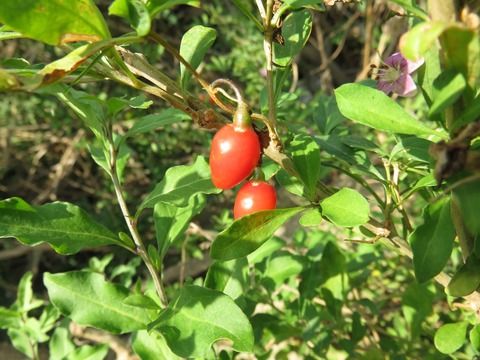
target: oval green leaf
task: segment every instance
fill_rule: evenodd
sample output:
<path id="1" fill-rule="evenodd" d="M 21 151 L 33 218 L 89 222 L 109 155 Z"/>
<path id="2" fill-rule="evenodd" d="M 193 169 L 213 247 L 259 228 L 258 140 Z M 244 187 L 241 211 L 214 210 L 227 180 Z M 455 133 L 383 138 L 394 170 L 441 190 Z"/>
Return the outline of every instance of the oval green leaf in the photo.
<path id="1" fill-rule="evenodd" d="M 127 305 L 122 302 L 134 293 L 122 286 L 105 282 L 103 274 L 84 271 L 74 271 L 65 273 L 56 274 L 44 273 L 44 282 L 49 294 L 49 298 L 56 308 L 64 315 L 80 325 L 90 326 L 116 334 L 126 333 L 145 328 L 150 321 L 148 314 L 144 309 Z"/>
<path id="2" fill-rule="evenodd" d="M 230 297 L 218 291 L 197 286 L 189 285 L 182 288 L 178 291 L 166 309 L 162 311 L 157 319 L 147 327 L 149 331 L 156 330 L 160 332 L 166 340 L 170 348 L 176 355 L 187 358 L 204 358 L 210 353 L 212 344 L 221 339 L 228 339 L 232 341 L 232 348 L 239 352 L 252 352 L 254 344 L 253 331 L 250 322 L 246 316 Z"/>
<path id="3" fill-rule="evenodd" d="M 207 52 L 213 44 L 216 38 L 217 33 L 215 29 L 197 25 L 192 28 L 185 33 L 182 39 L 180 47 L 180 54 L 190 65 L 195 70 L 200 64 Z M 193 74 L 182 64 L 180 65 L 181 75 L 181 81 L 182 89 L 186 91 L 188 82 Z"/>
<path id="4" fill-rule="evenodd" d="M 283 223 L 296 214 L 304 210 L 301 206 L 295 208 L 271 210 L 260 211 L 243 217 L 237 220 L 229 227 L 217 235 L 212 245 L 210 254 L 211 258 L 224 261 L 228 260 L 237 259 L 248 255 L 253 252 L 266 242 Z"/>
<path id="5" fill-rule="evenodd" d="M 346 117 L 356 122 L 373 128 L 377 130 L 394 133 L 415 135 L 428 134 L 434 134 L 439 135 L 438 133 L 424 125 L 414 118 L 397 103 L 383 92 L 361 84 L 352 83 L 343 85 L 334 91 L 340 112 Z"/>
<path id="6" fill-rule="evenodd" d="M 446 289 L 446 293 L 451 296 L 457 297 L 461 297 L 466 296 L 472 293 L 479 287 L 480 283 L 480 260 L 474 255 L 476 254 L 471 254 L 466 263 L 459 268 L 452 278 L 448 285 Z"/>
<path id="7" fill-rule="evenodd" d="M 146 197 L 140 206 L 136 216 L 137 217 L 142 210 L 146 208 L 152 208 L 159 202 L 163 202 L 182 207 L 187 206 L 190 198 L 194 195 L 200 193 L 209 194 L 222 192 L 212 184 L 210 168 L 205 158 L 200 155 L 193 165 L 182 165 L 173 167 L 167 170 L 164 178 Z"/>
<path id="8" fill-rule="evenodd" d="M 13 0 L 2 0 L 0 3 L 0 22 L 6 25 L 30 38 L 52 45 L 57 45 L 70 42 L 83 41 L 90 41 L 95 42 L 104 39 L 110 38 L 110 34 L 104 18 L 92 0 L 79 0 L 75 1 L 61 0 L 25 0 L 21 1 Z"/>
<path id="9" fill-rule="evenodd" d="M 58 253 L 66 255 L 76 253 L 85 247 L 103 246 L 115 244 L 115 245 L 126 246 L 119 238 L 105 227 L 94 220 L 82 209 L 72 204 L 63 202 L 56 202 L 34 207 L 19 198 L 11 198 L 0 202 L 0 238 L 12 237 L 26 245 L 31 246 L 47 243 Z"/>
<path id="10" fill-rule="evenodd" d="M 452 251 L 455 234 L 455 229 L 451 219 L 450 212 L 451 205 L 449 197 L 445 197 L 432 204 L 427 205 L 424 209 L 422 216 L 424 220 L 423 224 L 417 227 L 408 239 L 412 249 L 414 270 L 416 278 L 419 283 L 423 283 L 434 277 L 441 272 L 450 257 Z"/>
<path id="11" fill-rule="evenodd" d="M 344 188 L 330 196 L 321 202 L 322 215 L 328 218 L 333 223 L 338 226 L 352 227 L 361 225 L 369 221 L 370 207 L 367 200 L 357 191 L 349 188 Z"/>
<path id="12" fill-rule="evenodd" d="M 454 353 L 456 351 L 466 342 L 466 334 L 469 323 L 468 321 L 462 321 L 464 322 L 446 324 L 439 328 L 435 334 L 434 341 L 435 346 L 441 353 L 448 354 Z"/>
<path id="13" fill-rule="evenodd" d="M 291 13 L 284 19 L 282 27 L 282 35 L 284 42 L 284 46 L 275 42 L 274 45 L 274 61 L 276 65 L 284 67 L 289 65 L 295 55 L 297 55 L 306 43 L 310 35 L 312 27 L 312 15 L 309 10 L 303 9 L 305 10 L 296 11 Z"/>

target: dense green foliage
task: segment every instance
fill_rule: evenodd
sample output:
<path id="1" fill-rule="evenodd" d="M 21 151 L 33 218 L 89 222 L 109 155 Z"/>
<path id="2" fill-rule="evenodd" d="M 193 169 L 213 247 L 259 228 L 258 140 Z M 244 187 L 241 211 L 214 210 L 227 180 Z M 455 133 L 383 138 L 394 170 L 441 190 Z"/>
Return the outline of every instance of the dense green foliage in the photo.
<path id="1" fill-rule="evenodd" d="M 480 356 L 480 194 L 479 161 L 480 7 L 473 1 L 436 0 L 344 1 L 278 1 L 116 0 L 112 1 L 4 0 L 0 4 L 0 92 L 0 260 L 0 339 L 31 359 L 103 359 L 114 355 L 147 359 L 207 358 L 306 359 L 468 359 Z M 237 161 L 228 156 L 212 166 L 209 158 L 213 135 L 239 114 L 250 117 L 262 149 L 259 172 L 277 192 L 277 206 L 233 219 L 234 200 L 241 186 L 214 186 L 211 173 L 233 175 Z M 236 146 L 235 156 L 244 161 L 256 155 L 247 172 L 257 163 L 258 152 Z"/>

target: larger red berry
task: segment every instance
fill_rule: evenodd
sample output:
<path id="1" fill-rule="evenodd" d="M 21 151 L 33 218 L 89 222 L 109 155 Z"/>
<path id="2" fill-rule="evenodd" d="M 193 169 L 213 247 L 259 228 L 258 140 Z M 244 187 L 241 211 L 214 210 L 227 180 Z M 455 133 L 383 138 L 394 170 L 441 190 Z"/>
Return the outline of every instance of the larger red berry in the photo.
<path id="1" fill-rule="evenodd" d="M 249 126 L 237 126 L 233 124 L 229 124 L 220 129 L 215 135 L 212 141 L 212 145 L 210 155 L 210 165 L 213 183 L 217 188 L 224 189 L 232 188 L 249 177 L 257 165 L 260 158 L 260 145 L 258 137 L 254 130 Z"/>
<path id="2" fill-rule="evenodd" d="M 243 216 L 262 210 L 272 210 L 276 208 L 276 193 L 274 187 L 266 182 L 252 180 L 254 181 L 247 181 L 240 189 L 236 197 L 234 207 L 234 219 L 237 219 Z"/>

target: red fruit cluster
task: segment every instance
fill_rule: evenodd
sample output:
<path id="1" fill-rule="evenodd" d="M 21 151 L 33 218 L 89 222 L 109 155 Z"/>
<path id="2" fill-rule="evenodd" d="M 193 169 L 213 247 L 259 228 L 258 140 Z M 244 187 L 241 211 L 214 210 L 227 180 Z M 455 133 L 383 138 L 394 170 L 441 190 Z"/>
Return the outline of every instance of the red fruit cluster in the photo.
<path id="1" fill-rule="evenodd" d="M 261 155 L 260 141 L 256 133 L 252 128 L 250 116 L 248 109 L 245 104 L 240 104 L 234 116 L 233 124 L 226 125 L 217 132 L 212 141 L 212 145 L 210 155 L 210 165 L 213 183 L 217 188 L 224 189 L 229 189 L 239 184 L 250 176 L 257 166 Z M 240 189 L 235 200 L 234 211 L 234 219 L 262 210 L 275 209 L 276 205 L 276 195 L 273 187 L 262 180 L 256 179 L 245 183 Z"/>

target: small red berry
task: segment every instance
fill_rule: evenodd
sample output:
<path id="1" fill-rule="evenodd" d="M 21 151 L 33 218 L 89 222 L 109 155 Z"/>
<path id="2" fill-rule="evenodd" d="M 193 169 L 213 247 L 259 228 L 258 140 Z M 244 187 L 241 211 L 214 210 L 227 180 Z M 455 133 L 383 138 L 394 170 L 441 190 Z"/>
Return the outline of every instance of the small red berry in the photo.
<path id="1" fill-rule="evenodd" d="M 210 156 L 210 165 L 213 183 L 217 188 L 224 189 L 228 189 L 237 185 L 249 177 L 256 167 L 259 161 L 261 154 L 260 142 L 256 133 L 252 128 L 249 110 L 245 103 L 241 103 L 234 115 L 233 124 L 226 125 L 216 133 L 212 141 Z"/>
<path id="2" fill-rule="evenodd" d="M 254 130 L 250 128 L 239 128 L 232 124 L 229 124 L 220 129 L 215 135 L 212 141 L 210 156 L 210 165 L 213 183 L 217 188 L 224 189 L 232 188 L 249 177 L 257 165 L 260 158 L 260 145 L 258 137 Z"/>
<path id="3" fill-rule="evenodd" d="M 272 210 L 276 208 L 276 203 L 277 199 L 275 190 L 273 186 L 265 182 L 261 181 L 252 180 L 246 182 L 239 190 L 236 197 L 234 207 L 234 219 L 237 219 L 243 216 L 262 210 Z"/>

